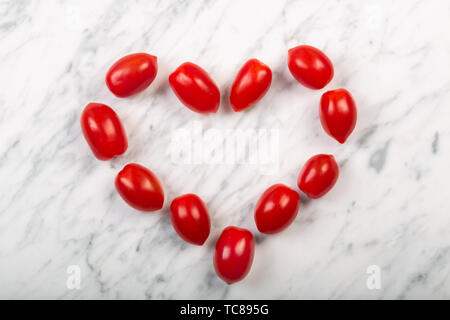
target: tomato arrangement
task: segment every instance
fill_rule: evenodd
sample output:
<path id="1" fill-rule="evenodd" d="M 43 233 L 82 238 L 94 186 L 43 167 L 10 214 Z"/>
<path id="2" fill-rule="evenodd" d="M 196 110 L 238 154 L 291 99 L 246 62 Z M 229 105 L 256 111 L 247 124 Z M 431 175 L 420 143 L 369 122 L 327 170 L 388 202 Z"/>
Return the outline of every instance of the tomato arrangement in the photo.
<path id="1" fill-rule="evenodd" d="M 125 130 L 117 114 L 108 106 L 98 103 L 88 103 L 81 115 L 81 126 L 82 132 L 95 157 L 100 160 L 109 160 L 126 152 L 128 144 Z M 217 275 L 229 285 L 241 280 L 250 272 L 255 252 L 255 243 L 253 234 L 248 230 L 230 225 L 224 229 L 216 241 L 213 262 Z M 207 72 L 194 63 L 185 62 L 171 73 L 168 80 L 175 95 L 186 107 L 195 112 L 204 114 L 217 112 L 221 98 L 219 88 Z M 149 169 L 139 164 L 129 163 L 115 177 L 115 187 L 119 195 L 128 205 L 137 210 L 147 212 L 162 210 L 164 203 L 164 190 L 157 176 Z M 260 197 L 255 206 L 254 219 L 258 231 L 265 234 L 273 234 L 281 232 L 290 226 L 298 214 L 301 200 L 298 192 L 282 184 L 275 184 L 268 188 Z M 134 53 L 121 58 L 111 66 L 106 75 L 105 82 L 112 93 L 118 97 L 127 97 L 138 93 L 150 86 L 157 74 L 157 57 L 146 53 Z M 174 198 L 170 205 L 170 217 L 173 228 L 180 238 L 191 244 L 201 246 L 206 242 L 210 234 L 211 224 L 210 214 L 204 201 L 196 194 L 189 193 Z M 320 99 L 319 116 L 324 131 L 342 144 L 346 141 L 355 128 L 357 117 L 356 103 L 350 93 L 345 88 L 325 92 Z M 270 88 L 272 80 L 272 72 L 269 66 L 256 59 L 250 59 L 239 70 L 231 87 L 229 100 L 234 112 L 246 111 L 263 98 Z M 288 68 L 295 79 L 307 88 L 318 90 L 323 88 L 333 79 L 334 71 L 331 60 L 319 49 L 304 44 L 288 50 Z M 299 189 L 310 198 L 315 199 L 322 197 L 331 190 L 336 183 L 339 176 L 339 167 L 333 155 L 318 154 L 306 161 L 298 176 L 297 184 Z"/>

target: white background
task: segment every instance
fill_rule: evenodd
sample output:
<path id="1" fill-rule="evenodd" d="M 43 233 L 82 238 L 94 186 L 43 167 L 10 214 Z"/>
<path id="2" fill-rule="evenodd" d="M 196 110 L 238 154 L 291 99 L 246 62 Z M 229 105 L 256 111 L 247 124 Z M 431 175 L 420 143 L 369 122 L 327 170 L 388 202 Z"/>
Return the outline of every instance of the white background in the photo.
<path id="1" fill-rule="evenodd" d="M 450 212 L 449 208 L 450 150 L 450 1 L 103 1 L 9 1 L 0 1 L 0 298 L 59 298 L 66 299 L 107 298 L 323 298 L 327 299 L 358 298 L 450 298 Z M 205 130 L 275 130 L 279 135 L 277 151 L 278 169 L 270 174 L 262 174 L 259 164 L 188 164 L 171 161 L 170 144 L 176 130 L 191 127 L 197 120 Z M 333 153 L 341 165 L 341 175 L 334 189 L 322 199 L 307 201 L 303 195 L 299 215 L 291 227 L 279 235 L 261 236 L 254 225 L 253 207 L 260 194 L 273 183 L 284 183 L 296 189 L 296 177 L 303 163 L 315 153 Z M 287 49 L 299 44 L 309 44 L 324 50 L 334 63 L 335 77 L 326 89 L 343 87 L 351 91 L 358 105 L 358 122 L 354 133 L 343 146 L 324 134 L 318 118 L 318 101 L 325 90 L 311 91 L 296 83 L 286 67 Z M 92 101 L 108 104 L 120 115 L 128 133 L 129 149 L 124 156 L 105 163 L 95 159 L 81 134 L 79 119 L 83 106 Z M 212 263 L 214 242 L 221 230 L 231 224 L 251 229 L 257 239 L 255 260 L 248 278 L 229 287 L 215 275 Z M 207 70 L 220 87 L 223 101 L 216 115 L 197 115 L 181 105 L 167 84 L 168 74 L 184 61 L 193 61 Z M 129 161 L 146 165 L 160 177 L 166 193 L 165 208 L 159 213 L 140 213 L 127 206 L 114 191 L 114 175 Z M 108 67 L 118 58 L 128 53 L 144 51 L 158 56 L 159 74 L 149 89 L 129 99 L 115 98 L 103 82 Z M 195 192 L 206 201 L 212 217 L 211 236 L 202 248 L 184 243 L 172 230 L 167 207 L 176 195 Z M 228 89 L 240 65 L 253 56 L 270 65 L 274 74 L 271 90 L 263 100 L 248 112 L 234 113 L 227 102 Z M 369 290 L 366 285 L 369 265 L 379 265 L 381 272 L 381 290 Z M 68 266 L 80 266 L 81 284 L 79 291 L 66 288 Z"/>

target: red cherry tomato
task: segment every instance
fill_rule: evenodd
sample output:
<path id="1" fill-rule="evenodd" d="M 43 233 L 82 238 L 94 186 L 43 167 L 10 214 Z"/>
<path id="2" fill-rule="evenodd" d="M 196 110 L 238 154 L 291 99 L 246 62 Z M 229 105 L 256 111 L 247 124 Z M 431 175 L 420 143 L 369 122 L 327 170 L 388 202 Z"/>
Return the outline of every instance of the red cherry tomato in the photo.
<path id="1" fill-rule="evenodd" d="M 239 71 L 232 85 L 230 96 L 230 102 L 234 111 L 238 112 L 249 108 L 256 103 L 266 94 L 270 87 L 272 78 L 272 73 L 269 67 L 256 59 L 249 59 Z"/>
<path id="2" fill-rule="evenodd" d="M 220 101 L 220 93 L 218 87 L 206 71 L 197 65 L 189 62 L 186 62 L 179 66 L 169 77 L 169 82 L 174 92 L 181 102 L 190 109 L 195 112 L 202 113 L 215 113 L 218 109 Z"/>
<path id="3" fill-rule="evenodd" d="M 327 133 L 342 144 L 344 143 L 355 128 L 357 117 L 357 112 L 356 105 L 350 93 L 344 89 L 339 89 L 330 91 L 324 93 L 321 98 L 319 113 L 322 126 Z"/>
<path id="4" fill-rule="evenodd" d="M 164 201 L 164 194 L 163 189 L 158 179 L 153 172 L 145 167 L 134 163 L 126 165 L 117 175 L 115 181 L 115 186 L 118 192 L 125 202 L 126 202 L 132 207 L 141 211 L 155 211 L 162 208 Z"/>
<path id="5" fill-rule="evenodd" d="M 294 220 L 297 215 L 300 204 L 300 198 L 298 193 L 294 190 L 282 184 L 276 184 L 267 189 L 262 195 L 258 201 L 255 208 L 255 221 L 258 229 L 261 233 L 272 234 L 280 232 L 288 227 Z"/>
<path id="6" fill-rule="evenodd" d="M 297 81 L 306 87 L 312 89 L 320 89 L 326 86 L 331 80 L 333 78 L 334 72 L 333 66 L 331 60 L 321 51 L 314 47 L 306 45 L 302 45 L 292 48 L 288 52 L 288 66 L 292 74 Z"/>
<path id="7" fill-rule="evenodd" d="M 333 155 L 320 154 L 312 157 L 305 163 L 298 177 L 297 183 L 300 190 L 307 194 L 309 197 L 314 199 L 319 198 L 326 194 L 335 184 L 339 175 L 339 168 Z"/>
<path id="8" fill-rule="evenodd" d="M 118 97 L 127 97 L 135 94 L 147 88 L 152 83 L 156 76 L 157 72 L 157 57 L 146 53 L 134 53 L 121 58 L 112 65 L 108 71 L 105 80 L 107 85 L 111 92 Z"/>
<path id="9" fill-rule="evenodd" d="M 215 245 L 214 260 L 214 265 L 217 275 L 228 284 L 230 284 L 242 280 L 248 273 L 250 271 L 254 256 L 254 239 L 252 233 L 248 230 L 232 226 L 229 226 L 223 230 Z"/>
<path id="10" fill-rule="evenodd" d="M 111 108 L 106 105 L 98 103 L 89 103 L 85 108 L 81 116 L 81 126 L 83 134 L 92 151 L 97 159 L 102 160 L 108 160 L 114 157 L 122 154 L 127 150 L 128 144 L 125 130 L 118 116 Z"/>
<path id="11" fill-rule="evenodd" d="M 210 220 L 207 208 L 201 198 L 194 194 L 185 194 L 174 199 L 170 206 L 170 215 L 173 227 L 180 237 L 187 242 L 197 245 L 203 245 L 210 233 Z"/>

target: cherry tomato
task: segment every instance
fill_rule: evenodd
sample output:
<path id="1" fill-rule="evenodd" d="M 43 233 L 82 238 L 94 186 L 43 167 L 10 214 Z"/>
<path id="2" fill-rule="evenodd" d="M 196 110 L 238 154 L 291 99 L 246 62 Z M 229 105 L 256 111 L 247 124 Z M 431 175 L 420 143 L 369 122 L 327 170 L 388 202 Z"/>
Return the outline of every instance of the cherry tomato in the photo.
<path id="1" fill-rule="evenodd" d="M 220 101 L 220 93 L 218 87 L 206 71 L 194 63 L 187 62 L 180 65 L 169 77 L 169 82 L 174 92 L 181 102 L 190 109 L 195 112 L 206 114 L 207 113 L 215 113 L 218 109 Z"/>
<path id="2" fill-rule="evenodd" d="M 333 155 L 319 154 L 310 158 L 303 167 L 298 177 L 297 183 L 299 188 L 309 197 L 314 199 L 319 198 L 326 194 L 335 184 L 339 175 L 339 168 Z"/>
<path id="3" fill-rule="evenodd" d="M 144 90 L 152 83 L 156 76 L 157 72 L 157 57 L 146 53 L 134 53 L 121 58 L 112 65 L 108 71 L 105 80 L 107 85 L 111 92 L 118 97 L 128 97 Z"/>
<path id="4" fill-rule="evenodd" d="M 111 108 L 106 105 L 98 103 L 89 103 L 82 112 L 81 119 L 81 126 L 83 134 L 95 157 L 100 160 L 108 160 L 114 157 L 122 154 L 127 150 L 128 144 L 125 130 L 118 116 Z"/>
<path id="5" fill-rule="evenodd" d="M 185 194 L 174 199 L 170 206 L 170 215 L 173 227 L 180 237 L 187 242 L 197 245 L 203 245 L 210 233 L 210 220 L 207 208 L 201 198 L 194 194 Z"/>
<path id="6" fill-rule="evenodd" d="M 298 193 L 294 190 L 282 184 L 276 184 L 267 189 L 262 195 L 258 201 L 255 208 L 255 221 L 258 229 L 261 233 L 272 234 L 280 232 L 288 227 L 294 220 L 297 215 L 300 204 L 300 198 Z"/>
<path id="7" fill-rule="evenodd" d="M 115 181 L 115 186 L 119 194 L 123 199 L 126 202 L 132 207 L 141 211 L 155 211 L 162 208 L 164 201 L 164 193 L 160 182 L 154 173 L 142 165 L 132 163 L 126 165 L 117 175 Z"/>
<path id="8" fill-rule="evenodd" d="M 252 233 L 248 230 L 232 226 L 229 226 L 223 230 L 215 245 L 214 260 L 214 264 L 217 275 L 228 284 L 230 284 L 242 280 L 248 273 L 250 271 L 254 256 L 254 239 Z"/>
<path id="9" fill-rule="evenodd" d="M 321 51 L 314 47 L 306 45 L 302 45 L 292 48 L 288 52 L 288 66 L 292 74 L 297 81 L 306 87 L 312 89 L 320 89 L 326 86 L 330 82 L 334 75 L 334 71 L 332 63 L 328 57 Z"/>
<path id="10" fill-rule="evenodd" d="M 230 102 L 234 111 L 238 112 L 249 108 L 256 103 L 266 94 L 270 87 L 272 78 L 272 73 L 269 67 L 256 59 L 249 59 L 239 71 L 232 85 L 230 96 Z"/>
<path id="11" fill-rule="evenodd" d="M 330 91 L 324 93 L 321 98 L 319 111 L 321 124 L 325 131 L 332 137 L 342 144 L 344 143 L 355 128 L 357 117 L 357 112 L 356 105 L 350 93 L 344 89 L 338 89 Z"/>

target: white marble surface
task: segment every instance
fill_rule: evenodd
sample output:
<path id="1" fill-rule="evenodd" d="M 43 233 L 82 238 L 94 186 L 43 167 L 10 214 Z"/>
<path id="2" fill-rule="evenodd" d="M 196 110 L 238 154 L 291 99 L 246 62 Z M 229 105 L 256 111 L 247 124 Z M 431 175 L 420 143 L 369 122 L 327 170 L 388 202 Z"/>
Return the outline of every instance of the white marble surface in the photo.
<path id="1" fill-rule="evenodd" d="M 0 298 L 114 299 L 205 298 L 367 298 L 371 299 L 410 298 L 450 298 L 450 169 L 450 1 L 392 1 L 44 1 L 4 0 L 0 1 L 0 261 Z M 181 105 L 168 86 L 167 75 L 181 63 L 190 60 L 208 70 L 225 96 L 239 65 L 253 56 L 267 63 L 275 71 L 272 87 L 265 99 L 249 112 L 233 113 L 225 101 L 216 115 L 197 115 Z M 253 206 L 263 190 L 277 181 L 296 188 L 297 173 L 307 158 L 318 152 L 333 153 L 342 165 L 340 179 L 334 189 L 322 199 L 302 202 L 299 216 L 290 228 L 279 235 L 267 237 L 258 234 L 253 219 Z M 345 87 L 353 93 L 360 111 L 356 129 L 345 145 L 340 145 L 322 132 L 317 113 L 321 91 L 307 90 L 294 81 L 286 66 L 287 49 L 302 42 L 322 48 L 334 62 L 336 76 L 326 89 Z M 260 162 L 216 164 L 204 159 L 191 164 L 172 158 L 170 149 L 177 131 L 201 125 L 203 135 L 209 128 L 223 134 L 245 128 L 269 132 L 276 145 L 271 154 L 278 165 L 264 171 Z M 95 160 L 80 132 L 79 117 L 84 105 L 93 100 L 111 105 L 120 115 L 129 134 L 129 149 L 124 156 L 105 163 Z M 254 265 L 247 279 L 230 287 L 216 277 L 212 264 L 213 244 L 221 229 L 231 224 L 247 227 L 258 237 Z M 116 173 L 126 162 L 144 163 L 161 178 L 167 195 L 164 211 L 153 214 L 139 213 L 128 207 L 116 193 L 112 184 Z M 115 99 L 103 82 L 108 66 L 124 54 L 144 51 L 159 57 L 159 74 L 149 89 L 130 99 Z M 212 234 L 203 248 L 184 244 L 172 230 L 167 207 L 173 197 L 186 192 L 197 192 L 207 203 L 212 216 Z M 381 290 L 369 290 L 366 286 L 368 265 L 378 265 L 381 271 Z M 67 289 L 67 267 L 77 265 L 81 271 L 81 289 Z M 222 151 L 222 145 L 204 141 L 206 147 Z"/>

